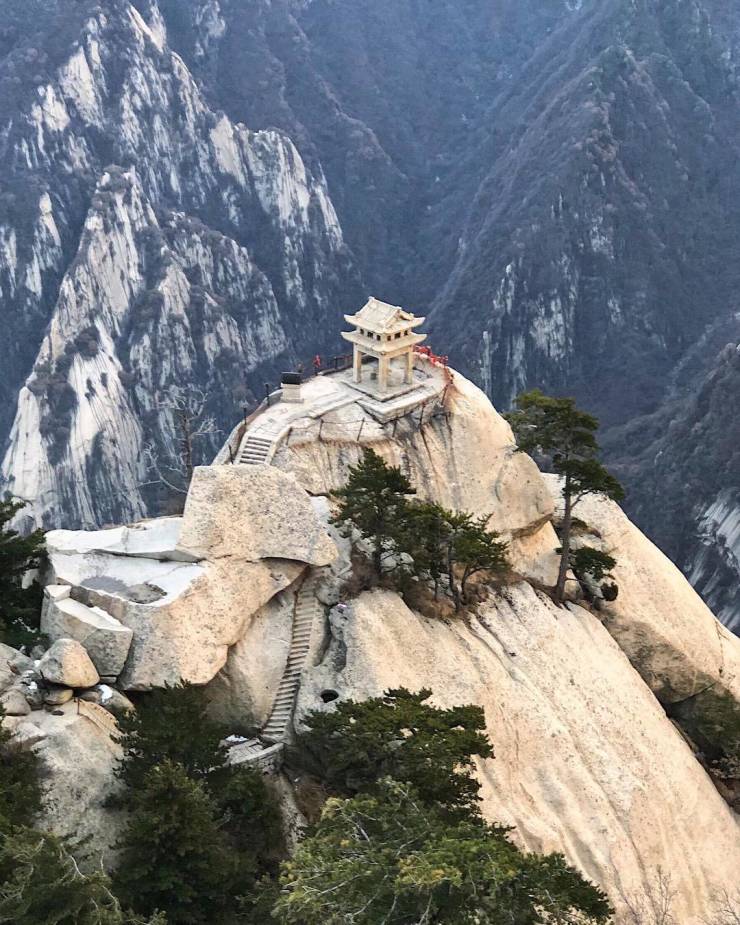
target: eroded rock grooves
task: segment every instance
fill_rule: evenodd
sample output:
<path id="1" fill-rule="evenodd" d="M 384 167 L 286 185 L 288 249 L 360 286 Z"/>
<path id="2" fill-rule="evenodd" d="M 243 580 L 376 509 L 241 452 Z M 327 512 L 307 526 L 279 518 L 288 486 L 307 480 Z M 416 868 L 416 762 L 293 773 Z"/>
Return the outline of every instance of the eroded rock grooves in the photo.
<path id="1" fill-rule="evenodd" d="M 435 414 L 410 414 L 394 427 L 368 416 L 358 442 L 357 401 L 327 403 L 327 385 L 319 379 L 305 386 L 302 411 L 291 405 L 270 466 L 223 463 L 197 470 L 184 516 L 92 533 L 52 532 L 49 607 L 84 599 L 130 629 L 134 638 L 116 687 L 143 690 L 182 678 L 207 685 L 214 714 L 235 726 L 245 721 L 291 740 L 311 710 L 330 710 L 343 699 L 373 697 L 392 687 L 431 688 L 439 704 L 481 704 L 497 758 L 479 763 L 486 817 L 512 825 L 521 844 L 538 851 L 558 850 L 608 891 L 624 924 L 624 898 L 651 895 L 660 869 L 671 871 L 675 915 L 682 925 L 701 925 L 717 890 L 733 886 L 740 863 L 740 824 L 729 804 L 733 794 L 718 790 L 693 749 L 716 736 L 719 701 L 729 717 L 740 711 L 740 642 L 724 631 L 676 568 L 611 503 L 583 502 L 590 539 L 615 555 L 619 598 L 595 611 L 581 602 L 556 607 L 546 590 L 554 584 L 558 487 L 514 448 L 511 430 L 476 387 L 454 372 Z M 344 589 L 353 572 L 350 541 L 330 524 L 330 489 L 342 483 L 365 445 L 407 470 L 422 496 L 477 514 L 485 513 L 512 542 L 513 575 L 485 599 L 467 620 L 441 619 L 413 612 L 393 590 L 373 590 L 348 598 Z M 42 745 L 54 767 L 77 755 L 81 736 L 94 737 L 95 787 L 81 796 L 76 811 L 100 813 L 99 795 L 114 786 L 110 771 L 115 756 L 104 731 L 67 704 L 59 718 L 36 712 L 12 719 L 21 734 Z M 107 851 L 114 839 L 115 817 L 100 818 L 95 845 Z M 305 590 L 316 608 L 305 626 L 295 604 Z M 418 362 L 419 395 L 441 371 Z M 252 743 L 242 741 L 233 748 L 236 760 L 251 760 Z M 277 774 L 279 749 L 268 755 Z M 2 683 L 15 690 L 12 671 Z"/>

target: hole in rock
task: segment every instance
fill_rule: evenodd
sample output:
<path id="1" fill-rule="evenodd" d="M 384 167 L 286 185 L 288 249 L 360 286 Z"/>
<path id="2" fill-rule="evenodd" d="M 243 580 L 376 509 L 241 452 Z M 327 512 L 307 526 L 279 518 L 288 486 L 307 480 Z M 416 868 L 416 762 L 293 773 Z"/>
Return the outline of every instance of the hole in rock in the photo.
<path id="1" fill-rule="evenodd" d="M 338 692 L 331 690 L 326 690 L 321 693 L 321 698 L 324 703 L 330 703 L 337 700 L 339 696 Z"/>

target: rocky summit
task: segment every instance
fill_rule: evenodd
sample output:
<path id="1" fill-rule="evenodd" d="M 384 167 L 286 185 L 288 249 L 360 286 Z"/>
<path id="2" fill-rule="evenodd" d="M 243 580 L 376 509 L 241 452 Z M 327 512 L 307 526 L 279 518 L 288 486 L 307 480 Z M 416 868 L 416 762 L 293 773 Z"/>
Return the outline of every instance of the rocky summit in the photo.
<path id="1" fill-rule="evenodd" d="M 735 257 L 740 239 L 737 111 L 740 13 L 722 0 L 459 0 L 344 2 L 329 0 L 109 0 L 6 0 L 0 42 L 0 307 L 6 335 L 0 345 L 0 476 L 2 486 L 27 500 L 25 526 L 91 528 L 163 512 L 167 503 L 151 465 L 172 455 L 177 443 L 173 392 L 185 384 L 203 393 L 213 425 L 198 443 L 197 462 L 208 462 L 236 415 L 258 403 L 287 367 L 344 352 L 333 333 L 342 311 L 372 290 L 428 315 L 435 346 L 504 410 L 525 387 L 572 393 L 610 428 L 609 461 L 624 464 L 632 517 L 682 569 L 726 623 L 737 623 L 734 481 L 698 499 L 685 518 L 672 516 L 677 491 L 653 505 L 639 495 L 668 468 L 683 485 L 693 480 L 708 434 L 687 428 L 670 459 L 658 454 L 659 430 L 686 420 L 685 386 L 712 377 L 726 345 L 738 346 Z M 732 443 L 714 440 L 709 471 L 734 471 Z"/>
<path id="2" fill-rule="evenodd" d="M 561 491 L 515 444 L 511 430 L 479 389 L 456 371 L 419 356 L 410 392 L 375 399 L 354 387 L 346 372 L 313 378 L 301 386 L 298 401 L 279 401 L 237 428 L 214 465 L 196 469 L 183 514 L 95 532 L 49 532 L 43 628 L 54 644 L 37 665 L 6 649 L 10 670 L 0 675 L 6 699 L 22 697 L 28 709 L 5 720 L 25 740 L 33 743 L 48 766 L 55 829 L 88 833 L 109 864 L 122 822 L 104 801 L 119 785 L 113 772 L 119 753 L 111 738 L 114 706 L 184 679 L 205 687 L 213 715 L 235 730 L 250 724 L 257 734 L 230 736 L 231 760 L 260 766 L 279 789 L 286 818 L 299 827 L 304 823 L 290 751 L 311 712 L 332 713 L 340 703 L 382 695 L 388 689 L 430 690 L 440 708 L 472 703 L 481 706 L 496 757 L 476 760 L 485 818 L 511 826 L 516 843 L 534 852 L 561 851 L 570 863 L 606 890 L 620 923 L 634 922 L 629 911 L 654 898 L 661 871 L 670 871 L 672 913 L 681 925 L 704 923 L 717 895 L 734 887 L 740 863 L 739 780 L 717 771 L 740 715 L 740 639 L 725 631 L 678 570 L 610 501 L 585 500 L 577 542 L 593 542 L 617 559 L 612 574 L 619 595 L 595 593 L 573 580 L 565 604 L 554 603 Z M 408 476 L 419 497 L 482 517 L 509 543 L 509 571 L 483 590 L 468 613 L 458 616 L 430 597 L 413 600 L 390 587 L 362 588 L 358 540 L 334 523 L 335 495 L 368 447 Z M 50 713 L 39 709 L 51 686 L 79 697 Z M 253 461 L 244 452 L 258 437 L 269 442 L 269 463 Z"/>

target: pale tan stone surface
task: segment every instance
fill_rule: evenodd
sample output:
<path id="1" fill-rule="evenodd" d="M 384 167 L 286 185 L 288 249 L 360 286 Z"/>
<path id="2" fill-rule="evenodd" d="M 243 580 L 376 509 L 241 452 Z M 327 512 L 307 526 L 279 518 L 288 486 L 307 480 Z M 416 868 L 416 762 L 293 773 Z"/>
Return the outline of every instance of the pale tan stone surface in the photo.
<path id="1" fill-rule="evenodd" d="M 660 867 L 671 872 L 676 895 L 675 916 L 680 925 L 698 925 L 715 888 L 733 888 L 740 868 L 740 828 L 734 816 L 638 674 L 596 617 L 578 607 L 560 608 L 522 582 L 482 604 L 480 619 L 447 623 L 414 615 L 394 593 L 379 591 L 363 594 L 344 615 L 332 611 L 334 638 L 320 666 L 311 670 L 299 696 L 299 712 L 324 708 L 320 691 L 333 688 L 344 698 L 365 699 L 392 687 L 431 688 L 438 704 L 476 703 L 483 706 L 497 756 L 480 767 L 486 817 L 515 826 L 518 840 L 533 851 L 560 850 L 587 875 L 603 885 L 619 908 L 623 897 L 651 889 Z"/>
<path id="2" fill-rule="evenodd" d="M 120 682 L 121 688 L 143 690 L 184 681 L 203 685 L 212 680 L 226 663 L 229 648 L 242 638 L 255 615 L 269 600 L 294 582 L 305 568 L 301 562 L 280 560 L 249 562 L 232 557 L 203 563 L 203 573 L 184 593 L 166 605 L 128 604 L 120 620 L 133 630 L 134 638 Z"/>
<path id="3" fill-rule="evenodd" d="M 665 703 L 681 701 L 711 687 L 717 695 L 726 692 L 740 703 L 740 640 L 721 625 L 681 573 L 665 555 L 641 533 L 613 501 L 588 496 L 576 507 L 576 515 L 596 531 L 576 540 L 607 551 L 618 561 L 613 572 L 620 593 L 615 601 L 603 605 L 604 624 L 656 695 Z M 559 498 L 559 483 L 555 477 L 546 476 L 554 497 Z"/>
<path id="4" fill-rule="evenodd" d="M 516 575 L 532 582 L 537 588 L 554 588 L 557 582 L 560 558 L 555 550 L 560 546 L 560 542 L 551 523 L 548 522 L 534 533 L 511 538 L 507 552 L 507 559 L 512 572 Z"/>
<path id="5" fill-rule="evenodd" d="M 17 678 L 20 673 L 33 667 L 32 661 L 17 650 L 5 644 L 0 643 L 0 693 L 6 690 L 14 684 Z"/>
<path id="6" fill-rule="evenodd" d="M 62 717 L 43 712 L 34 712 L 29 721 L 18 727 L 19 735 L 39 739 L 35 749 L 43 761 L 46 772 L 44 780 L 47 794 L 44 824 L 57 834 L 90 839 L 85 849 L 93 855 L 91 862 L 101 857 L 108 864 L 114 856 L 113 846 L 120 836 L 120 815 L 103 806 L 105 801 L 120 786 L 113 772 L 121 751 L 109 735 L 84 716 L 78 715 L 76 703 L 69 703 L 60 708 Z"/>
<path id="7" fill-rule="evenodd" d="M 419 416 L 399 422 L 394 439 L 388 427 L 384 437 L 376 425 L 364 427 L 361 444 L 357 442 L 357 431 L 348 427 L 327 427 L 328 438 L 322 441 L 297 442 L 281 447 L 274 460 L 274 465 L 295 475 L 301 485 L 313 494 L 327 494 L 345 484 L 349 466 L 359 462 L 363 446 L 370 446 L 391 463 L 400 466 L 410 477 L 420 496 L 437 501 L 447 507 L 480 515 L 490 515 L 490 528 L 509 535 L 534 532 L 550 519 L 553 511 L 552 499 L 534 462 L 524 454 L 516 452 L 510 427 L 495 410 L 483 392 L 456 372 L 447 396 L 447 415 L 434 418 L 419 431 L 413 423 Z M 358 416 L 358 406 L 352 405 L 333 416 L 337 421 Z"/>
<path id="8" fill-rule="evenodd" d="M 132 631 L 99 607 L 89 607 L 69 597 L 58 599 L 53 592 L 58 586 L 50 586 L 45 589 L 45 598 L 41 622 L 41 632 L 52 641 L 62 638 L 73 638 L 83 645 L 100 675 L 117 676 L 123 669 L 132 641 Z"/>
<path id="9" fill-rule="evenodd" d="M 97 684 L 99 680 L 99 675 L 85 648 L 77 640 L 63 638 L 55 641 L 39 662 L 38 669 L 44 679 L 51 683 L 65 686 L 71 688 L 87 688 Z"/>
<path id="10" fill-rule="evenodd" d="M 211 715 L 218 720 L 238 728 L 246 722 L 254 722 L 257 727 L 262 727 L 269 717 L 289 651 L 295 600 L 295 589 L 291 587 L 270 600 L 252 617 L 241 638 L 229 650 L 227 662 L 207 688 Z"/>
<path id="11" fill-rule="evenodd" d="M 293 478 L 271 467 L 234 465 L 197 468 L 191 484 L 183 518 L 179 549 L 212 561 L 225 557 L 234 556 L 246 561 L 277 558 L 294 560 L 316 566 L 328 565 L 336 555 L 335 547 L 315 513 L 309 498 Z"/>

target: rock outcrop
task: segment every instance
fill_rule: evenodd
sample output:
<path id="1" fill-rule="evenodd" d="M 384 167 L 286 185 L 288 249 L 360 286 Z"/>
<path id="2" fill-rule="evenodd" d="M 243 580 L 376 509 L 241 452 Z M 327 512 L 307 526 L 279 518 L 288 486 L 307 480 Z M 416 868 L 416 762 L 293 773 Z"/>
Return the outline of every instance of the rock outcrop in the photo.
<path id="1" fill-rule="evenodd" d="M 100 679 L 97 671 L 85 648 L 77 641 L 70 639 L 58 639 L 44 655 L 39 664 L 38 669 L 44 680 L 50 684 L 73 688 L 88 688 L 98 683 Z"/>
<path id="2" fill-rule="evenodd" d="M 299 698 L 299 716 L 313 709 L 328 709 L 320 695 L 326 690 L 336 691 L 342 699 L 375 697 L 390 687 L 431 688 L 438 704 L 476 703 L 483 706 L 496 757 L 479 765 L 486 817 L 514 826 L 515 837 L 531 850 L 561 850 L 590 877 L 605 886 L 616 905 L 624 912 L 624 897 L 648 896 L 657 888 L 658 868 L 671 872 L 677 922 L 694 925 L 708 909 L 713 891 L 733 884 L 740 865 L 740 824 L 630 662 L 597 618 L 580 607 L 560 608 L 522 582 L 493 595 L 469 622 L 426 619 L 410 611 L 394 593 L 380 591 L 365 593 L 344 612 L 331 611 L 332 638 L 324 658 L 308 673 Z"/>
<path id="3" fill-rule="evenodd" d="M 249 562 L 271 559 L 289 559 L 315 566 L 329 565 L 337 553 L 322 522 L 318 519 L 308 496 L 295 479 L 272 467 L 226 465 L 196 468 L 188 496 L 177 550 L 211 561 L 233 557 Z"/>
<path id="4" fill-rule="evenodd" d="M 397 427 L 383 429 L 368 415 L 359 440 L 356 421 L 365 413 L 358 404 L 347 405 L 327 418 L 326 438 L 290 441 L 279 446 L 272 465 L 293 475 L 308 493 L 324 497 L 345 484 L 349 467 L 359 461 L 364 447 L 370 447 L 392 464 L 400 467 L 409 477 L 419 496 L 456 510 L 489 517 L 489 528 L 512 542 L 512 564 L 521 576 L 551 587 L 557 579 L 557 562 L 554 551 L 558 544 L 550 523 L 554 510 L 552 498 L 535 463 L 528 456 L 517 451 L 511 429 L 479 388 L 456 371 L 436 413 L 428 413 L 424 427 L 419 427 L 419 411 L 400 421 Z"/>
<path id="5" fill-rule="evenodd" d="M 216 466 L 196 469 L 183 518 L 167 518 L 112 530 L 85 532 L 55 531 L 47 535 L 50 565 L 42 627 L 53 638 L 65 633 L 84 644 L 103 677 L 117 677 L 123 690 L 143 690 L 183 680 L 203 685 L 211 681 L 225 665 L 230 648 L 241 641 L 264 606 L 296 581 L 307 566 L 327 566 L 336 555 L 336 547 L 327 534 L 327 526 L 295 479 L 268 467 Z"/>
<path id="6" fill-rule="evenodd" d="M 133 639 L 133 631 L 122 624 L 100 607 L 89 607 L 77 600 L 71 599 L 69 586 L 51 585 L 45 588 L 45 598 L 41 622 L 41 632 L 52 641 L 64 638 L 74 639 L 83 645 L 101 676 L 116 677 L 122 672 Z"/>

